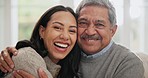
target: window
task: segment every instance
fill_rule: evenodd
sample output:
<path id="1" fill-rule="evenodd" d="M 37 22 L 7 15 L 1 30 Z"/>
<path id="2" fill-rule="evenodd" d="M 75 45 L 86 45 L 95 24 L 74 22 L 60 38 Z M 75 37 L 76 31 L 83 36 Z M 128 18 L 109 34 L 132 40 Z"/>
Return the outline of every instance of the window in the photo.
<path id="1" fill-rule="evenodd" d="M 19 26 L 19 32 L 18 30 L 19 34 L 19 39 L 17 40 L 28 39 L 29 39 L 32 33 L 32 31 L 36 23 L 42 14 L 43 13 L 49 8 L 54 5 L 57 4 L 58 4 L 59 1 L 57 0 L 52 0 L 54 1 L 50 0 L 43 0 L 45 1 L 41 0 L 37 0 L 39 1 L 33 0 L 18 0 L 18 14 L 19 22 L 18 20 Z"/>
<path id="2" fill-rule="evenodd" d="M 0 0 L 0 36 L 3 38 L 0 38 L 0 50 L 4 48 L 9 45 L 11 45 L 17 42 L 18 40 L 29 39 L 31 35 L 33 28 L 41 15 L 49 8 L 52 6 L 59 4 L 60 4 L 72 7 L 75 10 L 77 6 L 81 0 L 36 0 Z M 148 35 L 145 34 L 148 33 L 148 21 L 147 23 L 148 17 L 148 1 L 146 0 L 109 0 L 112 2 L 116 9 L 117 19 L 118 29 L 114 37 L 114 41 L 127 47 L 131 49 L 132 51 L 137 52 L 147 52 L 148 50 Z"/>
<path id="3" fill-rule="evenodd" d="M 147 48 L 148 40 L 147 42 L 148 36 L 145 34 L 147 33 L 146 29 L 148 29 L 147 24 L 148 26 L 148 23 L 146 22 L 148 15 L 146 15 L 148 11 L 147 6 L 148 6 L 148 2 L 145 0 L 111 0 L 113 3 L 116 9 L 118 25 L 119 27 L 118 26 L 118 31 L 115 37 L 115 41 L 116 41 L 121 44 L 131 49 L 132 51 L 137 52 L 144 52 L 148 51 L 148 46 Z"/>

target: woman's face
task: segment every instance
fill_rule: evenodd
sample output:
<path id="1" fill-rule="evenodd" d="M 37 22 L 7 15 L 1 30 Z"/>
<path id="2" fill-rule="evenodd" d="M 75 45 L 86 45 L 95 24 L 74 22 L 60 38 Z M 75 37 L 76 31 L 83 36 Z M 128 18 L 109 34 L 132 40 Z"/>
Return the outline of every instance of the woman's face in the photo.
<path id="1" fill-rule="evenodd" d="M 47 27 L 45 28 L 42 26 L 40 26 L 40 34 L 41 38 L 43 38 L 45 48 L 47 49 L 49 53 L 49 57 L 52 61 L 56 63 L 60 60 L 64 58 L 65 58 L 65 57 L 72 49 L 73 48 L 77 38 L 77 25 L 75 17 L 70 13 L 70 12 L 60 11 L 55 13 L 51 16 L 51 20 L 47 22 Z"/>

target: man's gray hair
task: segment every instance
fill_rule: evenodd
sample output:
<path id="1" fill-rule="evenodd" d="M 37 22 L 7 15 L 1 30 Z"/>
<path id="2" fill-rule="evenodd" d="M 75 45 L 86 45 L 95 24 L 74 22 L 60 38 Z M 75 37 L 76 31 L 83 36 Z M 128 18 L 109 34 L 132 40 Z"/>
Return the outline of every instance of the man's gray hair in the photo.
<path id="1" fill-rule="evenodd" d="M 87 6 L 91 6 L 104 7 L 108 9 L 108 12 L 109 20 L 112 25 L 112 26 L 116 25 L 116 15 L 114 6 L 113 6 L 109 0 L 82 0 L 80 4 L 79 5 L 76 10 L 76 14 L 80 15 L 79 14 L 80 12 L 83 7 Z"/>

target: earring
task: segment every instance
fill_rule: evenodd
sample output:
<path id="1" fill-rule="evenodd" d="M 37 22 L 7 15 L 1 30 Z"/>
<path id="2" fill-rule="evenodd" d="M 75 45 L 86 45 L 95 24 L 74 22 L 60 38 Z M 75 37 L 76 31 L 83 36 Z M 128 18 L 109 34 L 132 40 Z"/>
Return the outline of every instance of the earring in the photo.
<path id="1" fill-rule="evenodd" d="M 40 39 L 41 40 L 42 40 L 41 36 Z"/>

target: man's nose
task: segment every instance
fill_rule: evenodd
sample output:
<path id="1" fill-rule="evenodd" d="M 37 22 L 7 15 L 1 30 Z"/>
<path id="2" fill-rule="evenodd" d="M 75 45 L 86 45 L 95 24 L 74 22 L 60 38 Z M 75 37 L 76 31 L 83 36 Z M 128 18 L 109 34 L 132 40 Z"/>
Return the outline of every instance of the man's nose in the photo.
<path id="1" fill-rule="evenodd" d="M 88 35 L 92 35 L 96 33 L 96 32 L 95 28 L 93 24 L 92 24 L 88 26 L 85 31 Z"/>

